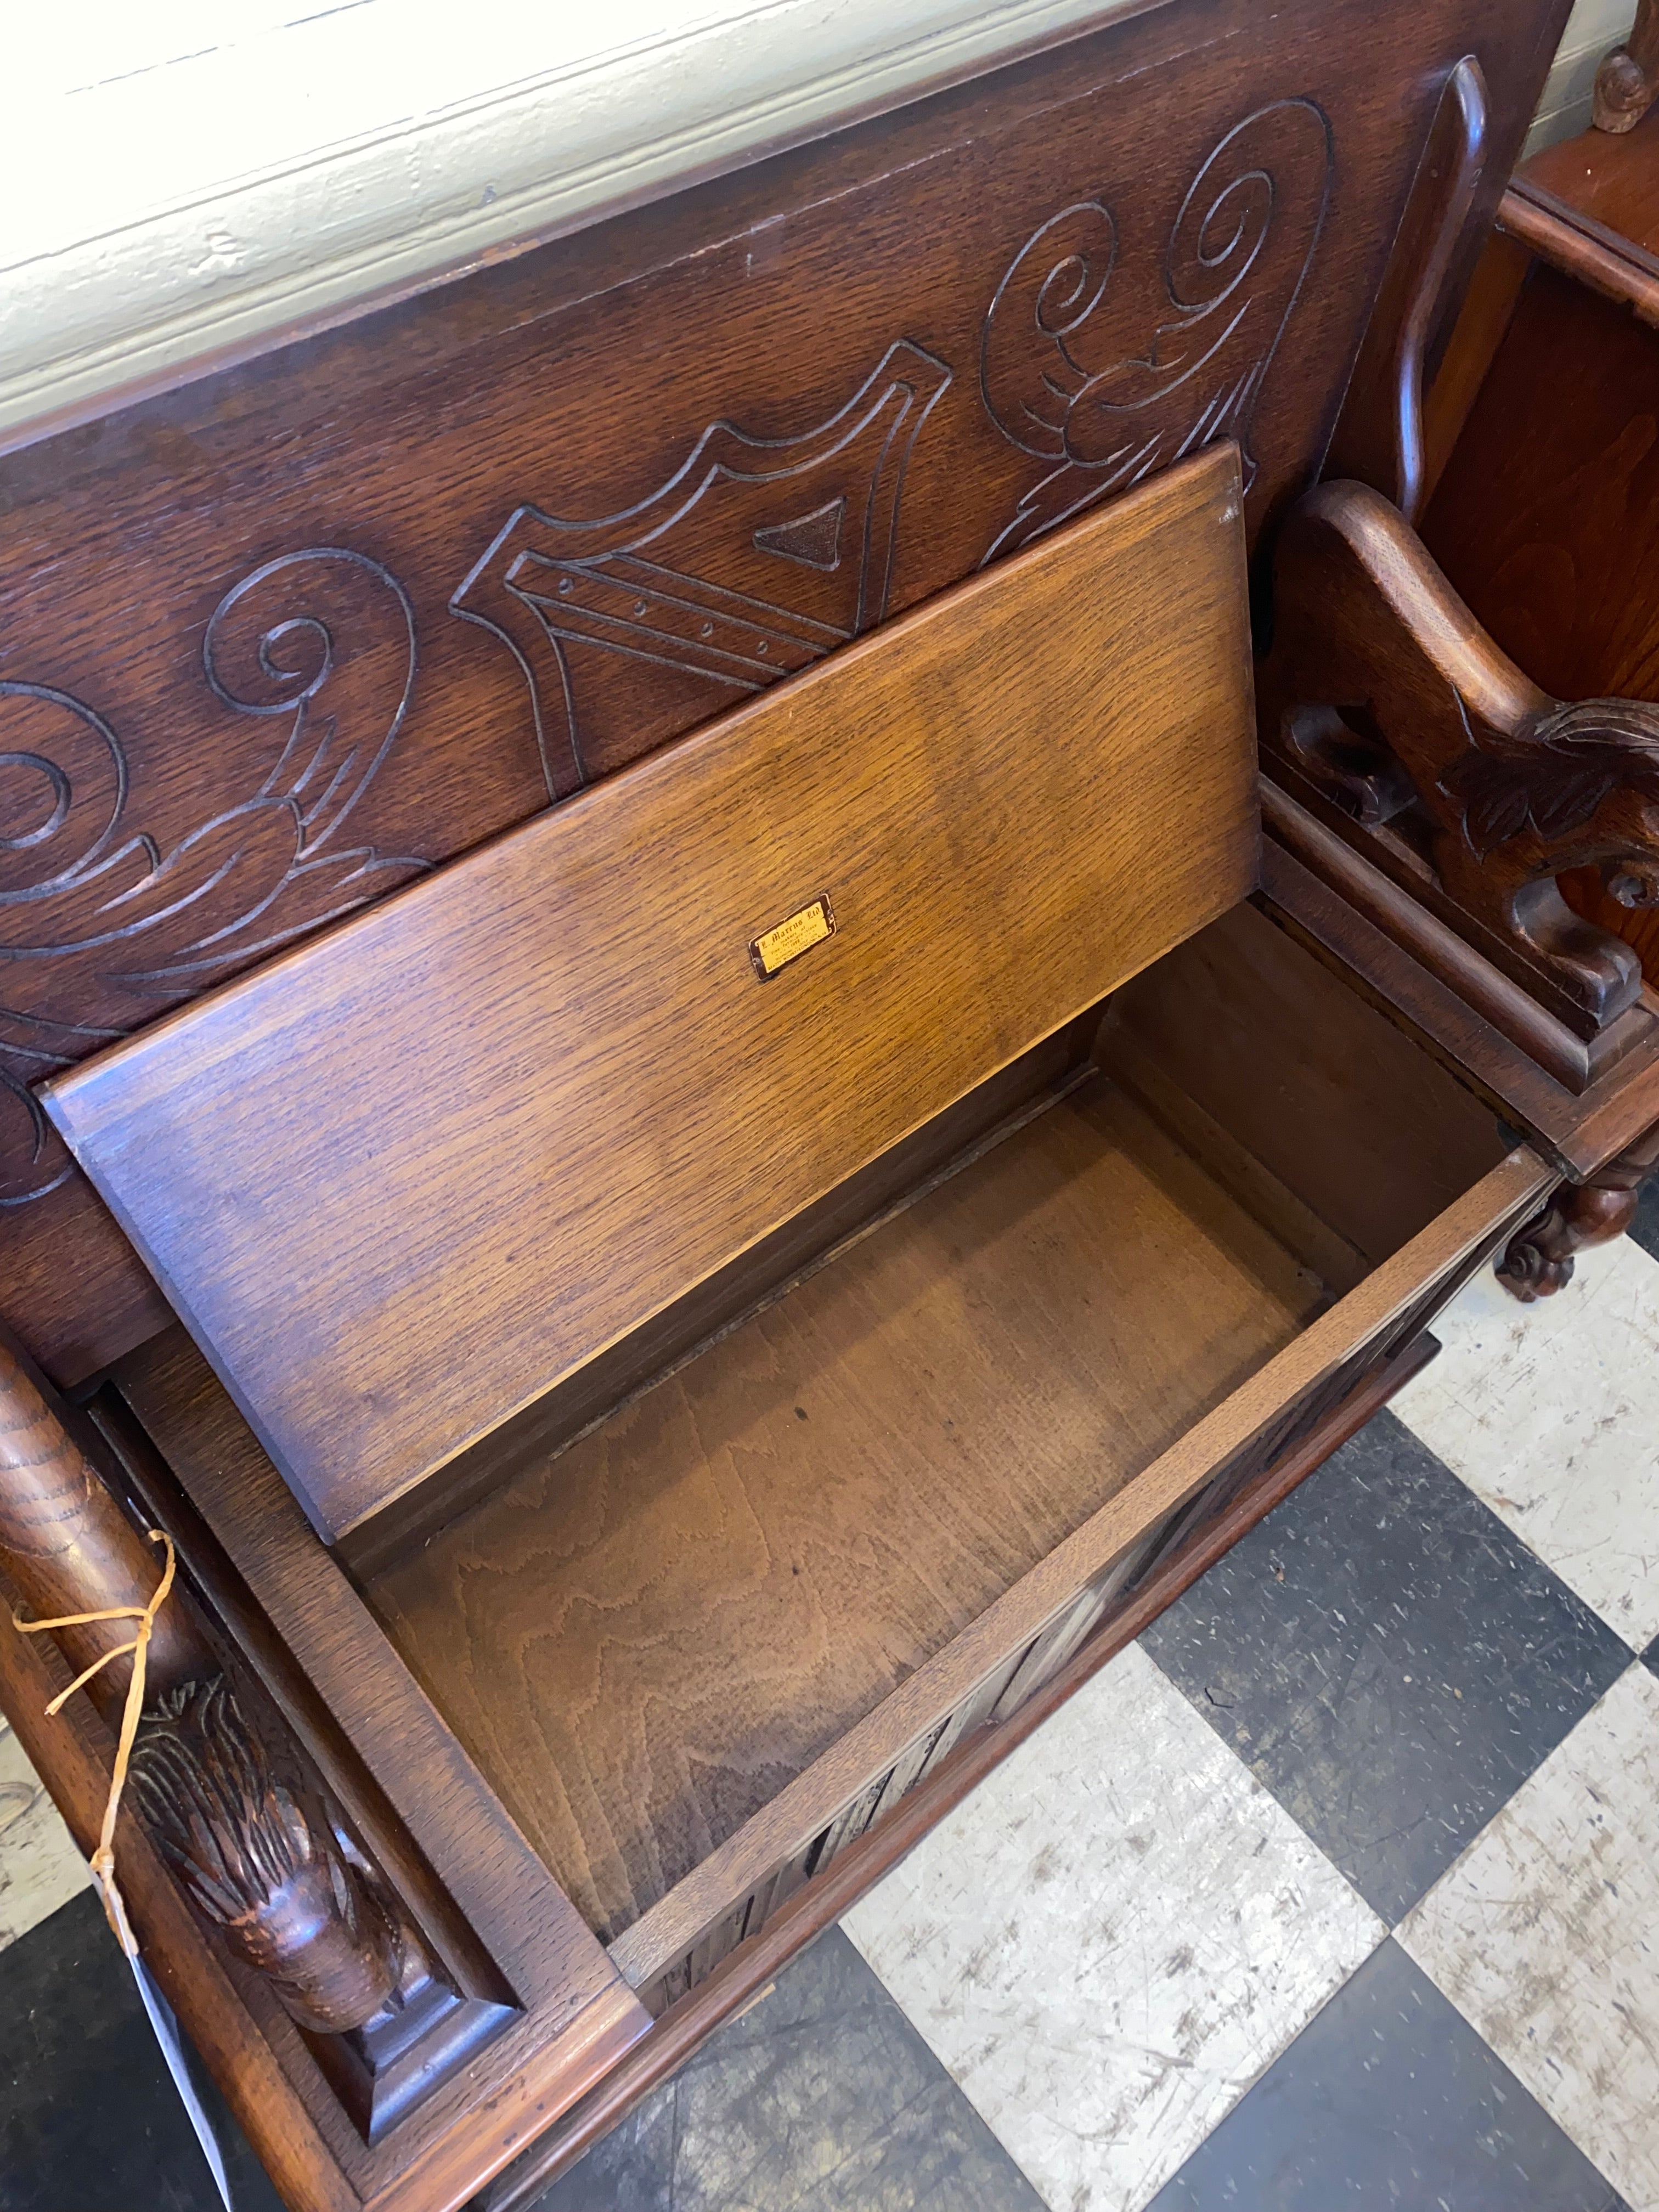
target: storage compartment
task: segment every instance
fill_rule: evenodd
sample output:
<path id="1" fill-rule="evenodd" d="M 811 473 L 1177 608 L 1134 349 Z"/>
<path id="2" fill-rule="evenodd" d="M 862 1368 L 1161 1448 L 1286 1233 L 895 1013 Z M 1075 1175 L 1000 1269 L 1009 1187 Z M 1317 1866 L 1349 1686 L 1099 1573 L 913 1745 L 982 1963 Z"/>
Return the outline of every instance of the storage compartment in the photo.
<path id="1" fill-rule="evenodd" d="M 1085 1045 L 1032 1066 L 1030 1093 L 909 1191 L 782 1281 L 574 1436 L 557 1406 L 477 1447 L 465 1472 L 476 1504 L 436 1530 L 357 1553 L 361 1587 L 387 1634 L 551 1870 L 639 1985 L 662 1996 L 769 1909 L 987 1718 L 1010 1711 L 1075 1650 L 1178 1522 L 1185 1501 L 1249 1473 L 1418 1332 L 1431 1307 L 1548 1179 L 1455 1082 L 1258 911 L 1242 907 L 1148 970 L 1114 1000 Z M 189 1346 L 138 1356 L 123 1387 L 182 1477 L 235 1425 L 240 1450 L 258 1451 Z"/>
<path id="2" fill-rule="evenodd" d="M 1218 446 L 343 925 L 69 1072 L 42 1093 L 48 1110 L 325 1539 L 337 1541 L 447 1470 L 459 1454 L 787 1225 L 1255 887 L 1260 842 L 1237 453 Z"/>

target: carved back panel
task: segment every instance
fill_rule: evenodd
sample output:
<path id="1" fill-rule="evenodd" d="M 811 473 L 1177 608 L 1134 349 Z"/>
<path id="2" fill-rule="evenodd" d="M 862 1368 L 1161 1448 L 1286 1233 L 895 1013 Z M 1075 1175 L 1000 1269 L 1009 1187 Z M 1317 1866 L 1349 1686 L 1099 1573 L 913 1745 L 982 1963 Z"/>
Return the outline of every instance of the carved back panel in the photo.
<path id="1" fill-rule="evenodd" d="M 159 1297 L 44 1123 L 32 1085 L 274 950 L 490 836 L 1219 436 L 1240 443 L 1254 533 L 1316 474 L 1443 79 L 1459 56 L 1478 52 L 1492 92 L 1493 182 L 1506 173 L 1565 9 L 1561 0 L 1291 0 L 1269 15 L 1247 0 L 1172 0 L 1033 59 L 12 454 L 0 470 L 0 1307 L 59 1380 L 74 1381 L 158 1325 Z"/>

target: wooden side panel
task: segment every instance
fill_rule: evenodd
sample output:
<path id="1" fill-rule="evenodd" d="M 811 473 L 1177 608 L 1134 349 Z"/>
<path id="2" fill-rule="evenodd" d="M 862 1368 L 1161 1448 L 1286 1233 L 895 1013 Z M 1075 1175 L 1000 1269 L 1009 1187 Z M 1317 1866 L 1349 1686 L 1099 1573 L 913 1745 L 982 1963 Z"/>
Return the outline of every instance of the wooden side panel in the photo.
<path id="1" fill-rule="evenodd" d="M 1225 916 L 1115 1000 L 1101 1041 L 1101 1064 L 1115 1071 L 1121 1056 L 1131 1084 L 1141 1079 L 1135 1047 L 1189 1100 L 1241 1142 L 1248 1157 L 1271 1173 L 1371 1264 L 1389 1256 L 1498 1161 L 1504 1149 L 1492 1113 L 1342 979 L 1322 967 L 1261 914 L 1248 907 Z"/>
<path id="2" fill-rule="evenodd" d="M 1207 453 L 733 717 L 73 1073 L 47 1092 L 51 1113 L 324 1533 L 346 1530 L 1243 896 L 1255 885 L 1258 839 L 1238 476 L 1231 447 Z M 765 977 L 767 933 L 805 912 L 820 939 Z"/>
<path id="3" fill-rule="evenodd" d="M 1473 52 L 1489 85 L 1493 173 L 1510 168 L 1566 9 L 1559 0 L 1167 0 L 1024 62 L 40 445 L 0 461 L 0 1309 L 60 1382 L 104 1365 L 166 1319 L 160 1299 L 37 1108 L 35 1084 L 208 988 L 797 670 L 1212 439 L 1240 443 L 1253 536 L 1316 471 L 1447 70 Z"/>

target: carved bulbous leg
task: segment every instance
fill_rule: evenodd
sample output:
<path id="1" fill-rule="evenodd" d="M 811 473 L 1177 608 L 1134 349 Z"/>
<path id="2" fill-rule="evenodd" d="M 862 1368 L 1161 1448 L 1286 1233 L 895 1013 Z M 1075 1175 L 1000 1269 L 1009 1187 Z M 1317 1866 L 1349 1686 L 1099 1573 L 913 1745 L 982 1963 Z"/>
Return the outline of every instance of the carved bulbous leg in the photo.
<path id="1" fill-rule="evenodd" d="M 398 1988 L 403 1960 L 399 1933 L 356 1868 L 348 1863 L 325 1826 L 274 1778 L 266 1754 L 222 1679 L 173 1695 L 149 1719 L 132 1755 L 131 1788 L 148 1828 L 197 1907 L 247 1963 L 266 1977 L 295 2020 L 311 2030 L 337 2034 L 361 2027 L 384 2007 Z"/>
<path id="2" fill-rule="evenodd" d="M 131 1754 L 131 1772 L 138 1807 L 192 1899 L 249 1963 L 268 1975 L 296 2020 L 325 2032 L 355 2028 L 375 2014 L 397 1986 L 400 1964 L 398 1936 L 357 1871 L 344 1865 L 334 1844 L 272 1779 L 267 1758 L 240 1714 L 213 1654 L 178 1591 L 155 1617 L 146 1654 L 146 1697 L 151 1713 Z M 133 1639 L 132 1612 L 149 1605 L 161 1577 L 162 1559 L 134 1528 L 71 1436 L 20 1351 L 0 1338 L 0 1567 L 37 1619 L 110 1612 L 120 1617 L 54 1626 L 52 1632 L 76 1674 Z M 119 1727 L 131 1684 L 131 1660 L 117 1656 L 88 1679 L 85 1688 L 107 1719 Z"/>
<path id="3" fill-rule="evenodd" d="M 1628 1230 L 1639 1206 L 1642 1185 L 1659 1164 L 1659 1130 L 1654 1130 L 1582 1185 L 1562 1185 L 1543 1212 L 1516 1234 L 1496 1266 L 1497 1275 L 1506 1289 L 1525 1304 L 1556 1293 L 1571 1280 L 1577 1252 L 1613 1241 Z"/>

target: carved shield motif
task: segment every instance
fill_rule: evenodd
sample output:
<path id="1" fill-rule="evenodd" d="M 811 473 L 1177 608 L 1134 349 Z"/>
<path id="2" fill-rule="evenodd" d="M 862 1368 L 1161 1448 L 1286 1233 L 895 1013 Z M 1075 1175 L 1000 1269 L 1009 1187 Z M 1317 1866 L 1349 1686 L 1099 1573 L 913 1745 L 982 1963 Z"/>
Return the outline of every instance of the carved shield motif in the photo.
<path id="1" fill-rule="evenodd" d="M 833 417 L 797 437 L 761 440 L 722 420 L 706 428 L 675 474 L 633 507 L 590 522 L 559 518 L 528 504 L 517 509 L 452 599 L 452 611 L 495 633 L 514 653 L 527 684 L 550 799 L 564 798 L 606 769 L 605 735 L 623 727 L 631 757 L 807 666 L 880 621 L 886 609 L 907 461 L 923 424 L 951 380 L 947 366 L 908 341 L 898 341 Z M 700 713 L 687 713 L 687 678 L 705 702 Z"/>

